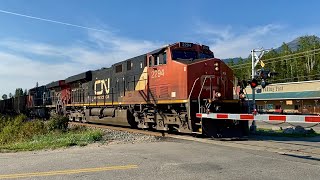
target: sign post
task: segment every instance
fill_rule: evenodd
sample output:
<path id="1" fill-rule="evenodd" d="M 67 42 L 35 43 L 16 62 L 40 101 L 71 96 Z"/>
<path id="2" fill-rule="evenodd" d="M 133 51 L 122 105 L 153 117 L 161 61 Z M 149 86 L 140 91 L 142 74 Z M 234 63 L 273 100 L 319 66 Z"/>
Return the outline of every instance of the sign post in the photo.
<path id="1" fill-rule="evenodd" d="M 252 63 L 252 72 L 251 79 L 254 80 L 256 76 L 257 70 L 256 72 L 256 67 L 260 61 L 262 67 L 264 67 L 266 65 L 260 60 L 261 58 L 267 50 L 263 49 L 254 49 L 251 51 Z M 255 87 L 252 87 L 252 112 L 254 115 L 257 111 L 256 109 L 255 96 Z M 254 119 L 250 127 L 250 131 L 255 132 L 256 130 L 256 123 Z M 250 107 L 249 109 L 251 109 Z"/>

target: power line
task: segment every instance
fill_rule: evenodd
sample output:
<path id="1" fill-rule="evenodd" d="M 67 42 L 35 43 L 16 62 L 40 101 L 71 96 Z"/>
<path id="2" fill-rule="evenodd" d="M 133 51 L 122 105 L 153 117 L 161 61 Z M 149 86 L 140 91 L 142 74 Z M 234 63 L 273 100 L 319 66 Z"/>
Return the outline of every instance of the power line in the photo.
<path id="1" fill-rule="evenodd" d="M 278 62 L 291 60 L 306 57 L 304 56 L 296 56 L 298 57 L 294 57 L 286 59 L 281 59 L 277 61 L 267 62 L 263 64 L 269 64 L 276 63 Z M 234 67 L 236 68 L 230 67 L 234 70 L 246 68 L 251 68 L 251 64 L 244 64 L 240 67 Z M 318 53 L 314 53 L 313 55 L 317 55 L 320 54 L 320 52 L 316 52 Z"/>
<path id="2" fill-rule="evenodd" d="M 22 14 L 14 12 L 3 10 L 0 9 L 0 13 L 8 14 L 18 16 L 27 18 L 32 19 L 48 22 L 58 24 L 74 27 L 90 30 L 102 32 L 108 33 L 110 32 L 106 30 L 93 28 L 85 26 L 79 25 L 74 24 L 60 21 L 53 20 L 39 17 L 27 15 L 26 14 Z"/>
<path id="3" fill-rule="evenodd" d="M 263 60 L 262 58 L 263 62 L 266 64 L 271 62 L 268 62 L 272 60 L 280 59 L 279 61 L 288 60 L 288 59 L 282 59 L 280 58 L 285 58 L 293 56 L 302 55 L 304 55 L 306 53 L 314 53 L 318 51 L 320 51 L 320 48 L 312 50 L 310 50 L 297 53 L 293 54 L 286 55 L 272 58 L 266 59 Z M 250 65 L 251 67 L 251 61 L 250 63 L 239 64 L 232 66 L 229 67 L 233 68 L 239 66 Z M 293 58 L 289 58 L 289 59 L 293 59 L 298 57 L 295 57 Z M 299 57 L 303 57 L 304 56 L 299 56 Z M 277 62 L 277 61 L 273 61 L 273 62 Z"/>
<path id="4" fill-rule="evenodd" d="M 274 58 L 267 59 L 263 61 L 265 63 L 263 64 L 267 64 L 276 63 L 277 62 L 290 60 L 304 57 L 306 56 L 302 54 L 308 53 L 313 51 L 313 54 L 311 55 L 315 55 L 320 54 L 320 52 L 315 52 L 318 51 L 320 50 L 320 49 L 316 49 L 318 50 L 307 51 L 299 53 L 298 53 L 291 55 L 290 56 L 292 56 L 293 57 L 287 58 L 285 57 L 289 57 L 289 56 L 289 55 L 283 56 L 278 57 Z M 235 66 L 231 66 L 231 68 L 235 70 L 236 69 L 241 69 L 249 67 L 251 67 L 251 63 L 243 63 L 245 64 L 240 64 Z M 275 59 L 280 59 L 276 61 L 270 61 Z M 300 55 L 301 56 L 296 56 L 296 55 Z"/>

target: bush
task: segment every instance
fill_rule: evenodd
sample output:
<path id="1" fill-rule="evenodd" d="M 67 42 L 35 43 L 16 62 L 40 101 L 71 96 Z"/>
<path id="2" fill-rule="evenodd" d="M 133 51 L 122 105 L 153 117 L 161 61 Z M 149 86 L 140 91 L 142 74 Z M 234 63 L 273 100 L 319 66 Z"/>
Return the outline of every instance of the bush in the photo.
<path id="1" fill-rule="evenodd" d="M 13 118 L 7 117 L 1 119 L 0 128 L 0 144 L 4 144 L 14 142 L 20 142 L 31 138 L 35 135 L 41 135 L 46 133 L 47 129 L 44 124 L 41 120 L 36 120 L 28 121 L 27 117 L 23 115 L 20 115 Z"/>
<path id="2" fill-rule="evenodd" d="M 49 120 L 46 125 L 48 130 L 50 131 L 59 130 L 63 131 L 67 131 L 69 120 L 67 117 L 60 116 L 56 115 L 57 116 L 52 116 Z"/>
<path id="3" fill-rule="evenodd" d="M 31 121 L 24 123 L 21 129 L 21 138 L 23 139 L 27 139 L 31 138 L 36 135 L 42 135 L 47 133 L 47 128 L 45 126 L 43 121 L 39 120 L 33 120 L 35 121 Z"/>

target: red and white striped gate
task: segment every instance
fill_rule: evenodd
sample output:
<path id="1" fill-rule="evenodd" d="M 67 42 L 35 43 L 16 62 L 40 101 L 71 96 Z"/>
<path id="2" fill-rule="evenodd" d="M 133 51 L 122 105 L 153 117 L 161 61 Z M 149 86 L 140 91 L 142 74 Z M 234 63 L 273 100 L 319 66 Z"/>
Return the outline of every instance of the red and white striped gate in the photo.
<path id="1" fill-rule="evenodd" d="M 257 115 L 249 114 L 239 114 L 219 113 L 197 113 L 196 116 L 197 118 L 216 119 L 222 119 L 241 120 L 249 120 L 262 121 L 277 122 L 281 122 L 300 123 L 320 123 L 320 116 L 312 115 L 284 115 L 264 114 L 255 114 Z"/>

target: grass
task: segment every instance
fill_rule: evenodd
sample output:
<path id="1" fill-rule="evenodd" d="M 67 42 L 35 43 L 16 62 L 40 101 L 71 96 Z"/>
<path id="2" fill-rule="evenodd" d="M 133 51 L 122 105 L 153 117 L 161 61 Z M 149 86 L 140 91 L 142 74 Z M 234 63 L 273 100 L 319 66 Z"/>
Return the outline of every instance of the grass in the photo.
<path id="1" fill-rule="evenodd" d="M 76 146 L 85 146 L 91 143 L 98 141 L 102 139 L 102 132 L 97 130 L 85 130 L 87 131 L 79 132 L 68 132 L 66 133 L 56 132 L 43 135 L 35 136 L 32 138 L 21 142 L 5 144 L 6 145 L 0 145 L 0 151 L 4 152 L 11 151 L 29 151 L 45 149 L 53 149 L 65 147 Z"/>
<path id="2" fill-rule="evenodd" d="M 283 130 L 273 130 L 261 128 L 258 128 L 256 132 L 253 134 L 258 135 L 268 136 L 285 137 L 293 137 L 298 138 L 309 137 L 313 137 L 320 136 L 320 134 L 315 132 L 316 131 L 311 131 L 308 133 L 289 133 L 291 134 L 286 133 L 285 134 Z"/>
<path id="3" fill-rule="evenodd" d="M 30 121 L 26 116 L 19 115 L 21 116 L 13 117 L 0 116 L 0 152 L 31 151 L 35 150 L 48 149 L 54 149 L 63 147 L 78 146 L 85 146 L 90 143 L 96 142 L 101 140 L 103 135 L 102 131 L 98 130 L 93 130 L 82 127 L 78 127 L 68 128 L 68 119 L 61 117 L 56 116 L 47 121 L 35 120 Z"/>

